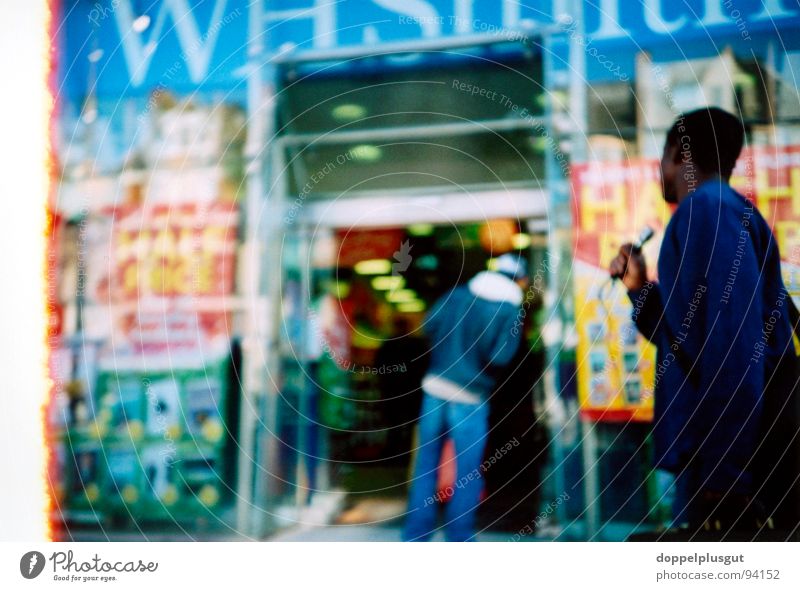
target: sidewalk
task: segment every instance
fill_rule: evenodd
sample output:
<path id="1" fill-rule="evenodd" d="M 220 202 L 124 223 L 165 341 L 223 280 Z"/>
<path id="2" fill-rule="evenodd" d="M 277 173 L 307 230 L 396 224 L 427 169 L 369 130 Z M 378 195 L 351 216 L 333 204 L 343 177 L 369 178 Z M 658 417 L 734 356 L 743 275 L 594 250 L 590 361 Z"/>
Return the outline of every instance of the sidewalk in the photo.
<path id="1" fill-rule="evenodd" d="M 291 542 L 400 542 L 403 522 L 406 509 L 405 499 L 365 498 L 346 507 L 346 495 L 340 491 L 338 495 L 327 494 L 318 496 L 314 504 L 302 514 L 293 514 L 294 519 L 285 521 L 285 527 L 269 537 L 266 541 Z M 515 539 L 529 541 L 551 541 L 558 536 L 560 529 L 546 526 L 541 532 L 530 536 L 523 536 L 512 532 L 492 530 L 479 531 L 477 542 L 507 542 Z M 437 532 L 432 541 L 445 541 L 443 532 Z"/>
<path id="2" fill-rule="evenodd" d="M 295 529 L 277 534 L 266 541 L 283 542 L 401 542 L 401 528 L 399 524 L 390 526 L 376 525 L 335 525 L 320 527 Z M 477 542 L 506 542 L 513 541 L 513 534 L 505 532 L 483 532 L 478 535 Z M 535 542 L 552 541 L 552 537 L 541 537 L 529 536 L 519 541 Z M 438 542 L 445 542 L 443 533 L 439 532 L 434 536 L 433 541 Z"/>

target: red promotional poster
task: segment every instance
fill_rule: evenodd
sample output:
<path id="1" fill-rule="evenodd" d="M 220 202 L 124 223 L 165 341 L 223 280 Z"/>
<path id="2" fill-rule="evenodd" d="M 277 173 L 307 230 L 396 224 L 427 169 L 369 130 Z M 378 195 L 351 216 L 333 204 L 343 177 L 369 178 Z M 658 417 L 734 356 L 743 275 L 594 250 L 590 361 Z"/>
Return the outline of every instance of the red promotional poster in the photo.
<path id="1" fill-rule="evenodd" d="M 734 188 L 753 200 L 761 213 L 772 228 L 780 250 L 784 282 L 791 294 L 796 297 L 800 294 L 800 212 L 800 146 L 757 146 L 745 149 L 739 160 L 731 181 Z"/>

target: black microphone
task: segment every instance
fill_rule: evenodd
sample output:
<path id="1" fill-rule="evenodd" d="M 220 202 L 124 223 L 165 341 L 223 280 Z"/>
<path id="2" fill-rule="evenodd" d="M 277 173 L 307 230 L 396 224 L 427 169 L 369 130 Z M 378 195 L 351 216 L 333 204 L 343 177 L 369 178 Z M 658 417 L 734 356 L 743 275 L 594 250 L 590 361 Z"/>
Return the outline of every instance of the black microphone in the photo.
<path id="1" fill-rule="evenodd" d="M 638 237 L 632 245 L 632 251 L 635 253 L 639 253 L 645 244 L 655 235 L 655 231 L 649 226 L 645 226 L 645 227 L 640 233 Z M 620 276 L 615 275 L 610 278 L 613 280 L 620 279 Z"/>
<path id="2" fill-rule="evenodd" d="M 637 252 L 641 251 L 642 247 L 655 235 L 655 231 L 649 226 L 645 226 L 645 227 L 640 233 L 637 239 L 633 244 L 633 251 Z"/>

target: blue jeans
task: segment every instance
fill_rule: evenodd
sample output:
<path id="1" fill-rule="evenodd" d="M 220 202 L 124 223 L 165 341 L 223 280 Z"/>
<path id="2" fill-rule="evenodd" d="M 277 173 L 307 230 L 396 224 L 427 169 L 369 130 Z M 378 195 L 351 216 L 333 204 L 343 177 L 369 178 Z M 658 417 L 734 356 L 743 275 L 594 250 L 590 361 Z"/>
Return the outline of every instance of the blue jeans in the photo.
<path id="1" fill-rule="evenodd" d="M 410 490 L 408 512 L 403 537 L 404 541 L 429 541 L 436 529 L 437 505 L 437 473 L 444 441 L 449 436 L 455 441 L 456 481 L 451 499 L 447 505 L 444 529 L 447 541 L 471 541 L 475 535 L 475 517 L 482 489 L 481 467 L 488 431 L 488 402 L 477 405 L 446 401 L 425 393 L 418 427 L 419 437 L 417 453 Z"/>

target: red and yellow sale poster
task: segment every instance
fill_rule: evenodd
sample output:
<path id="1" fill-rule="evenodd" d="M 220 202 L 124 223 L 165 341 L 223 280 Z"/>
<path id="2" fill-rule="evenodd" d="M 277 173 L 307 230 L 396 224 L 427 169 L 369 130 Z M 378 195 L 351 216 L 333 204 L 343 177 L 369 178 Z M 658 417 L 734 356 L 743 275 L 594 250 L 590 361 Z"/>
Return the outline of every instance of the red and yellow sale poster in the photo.
<path id="1" fill-rule="evenodd" d="M 90 217 L 79 229 L 81 258 L 77 264 L 85 267 L 78 284 L 86 302 L 83 311 L 84 330 L 94 338 L 108 342 L 106 346 L 117 357 L 128 354 L 133 358 L 165 359 L 178 365 L 177 356 L 192 363 L 213 351 L 229 348 L 231 325 L 230 310 L 234 307 L 237 237 L 240 214 L 236 205 L 223 201 L 204 204 L 191 204 L 118 207 Z"/>
<path id="2" fill-rule="evenodd" d="M 761 146 L 745 149 L 738 162 L 731 181 L 731 185 L 754 202 L 761 213 L 772 228 L 781 254 L 784 283 L 791 294 L 797 299 L 800 294 L 800 146 Z"/>
<path id="3" fill-rule="evenodd" d="M 618 163 L 598 162 L 574 166 L 572 173 L 572 199 L 575 224 L 574 261 L 575 317 L 578 334 L 577 360 L 578 390 L 582 416 L 591 420 L 614 421 L 648 421 L 652 419 L 655 360 L 655 348 L 639 335 L 631 320 L 632 307 L 623 286 L 609 281 L 607 268 L 622 243 L 634 240 L 645 226 L 651 226 L 657 233 L 644 249 L 653 280 L 663 230 L 671 214 L 670 208 L 662 199 L 658 160 L 641 159 Z M 781 253 L 784 281 L 796 301 L 800 295 L 800 146 L 756 146 L 744 149 L 731 180 L 732 186 L 754 202 L 773 230 Z"/>
<path id="4" fill-rule="evenodd" d="M 582 416 L 591 420 L 606 421 L 651 421 L 653 414 L 653 392 L 655 369 L 655 348 L 639 335 L 631 319 L 632 306 L 622 285 L 610 281 L 607 268 L 622 244 L 633 241 L 647 225 L 655 231 L 655 237 L 643 248 L 648 261 L 655 261 L 665 226 L 671 212 L 661 196 L 658 162 L 649 160 L 636 160 L 619 163 L 593 163 L 574 166 L 572 172 L 572 198 L 575 227 L 573 280 L 575 292 L 575 311 L 578 336 L 577 354 L 578 392 Z"/>
<path id="5" fill-rule="evenodd" d="M 111 280 L 112 297 L 119 300 L 141 300 L 150 297 L 209 297 L 231 295 L 234 289 L 235 262 L 238 212 L 234 205 L 227 203 L 214 203 L 203 207 L 192 204 L 176 206 L 160 206 L 116 212 L 112 246 L 116 271 Z"/>

